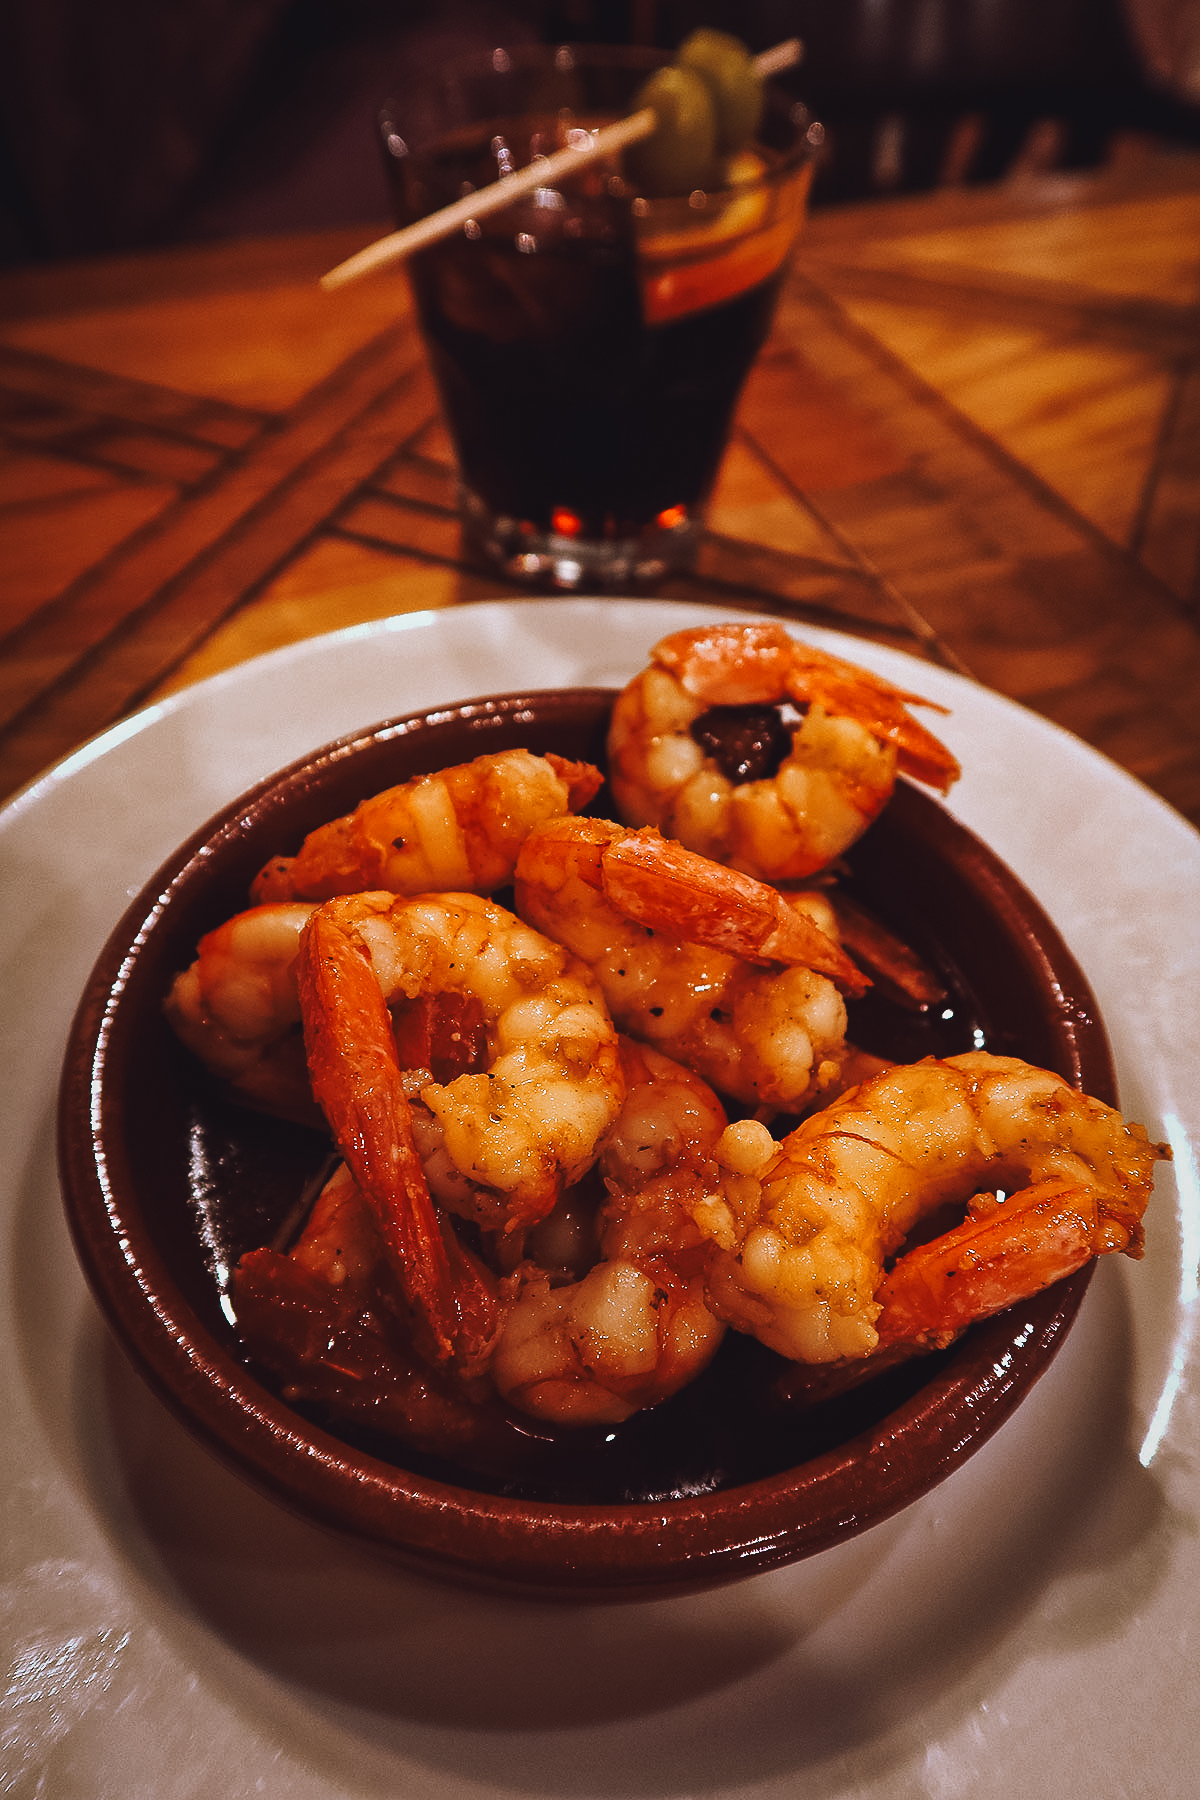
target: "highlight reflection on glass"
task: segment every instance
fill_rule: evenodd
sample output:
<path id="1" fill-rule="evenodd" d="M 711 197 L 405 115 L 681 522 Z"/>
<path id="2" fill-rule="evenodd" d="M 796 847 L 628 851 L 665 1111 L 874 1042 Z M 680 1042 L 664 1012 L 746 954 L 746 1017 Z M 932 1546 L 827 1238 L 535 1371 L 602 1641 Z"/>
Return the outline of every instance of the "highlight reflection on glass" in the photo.
<path id="1" fill-rule="evenodd" d="M 1200 1171 L 1188 1131 L 1175 1113 L 1169 1113 L 1164 1120 L 1165 1135 L 1172 1151 L 1174 1172 L 1178 1188 L 1178 1222 L 1181 1244 L 1179 1299 L 1182 1316 L 1173 1345 L 1170 1366 L 1138 1455 L 1142 1465 L 1149 1468 L 1167 1435 L 1174 1406 L 1183 1389 L 1197 1334 L 1197 1318 L 1200 1311 Z"/>

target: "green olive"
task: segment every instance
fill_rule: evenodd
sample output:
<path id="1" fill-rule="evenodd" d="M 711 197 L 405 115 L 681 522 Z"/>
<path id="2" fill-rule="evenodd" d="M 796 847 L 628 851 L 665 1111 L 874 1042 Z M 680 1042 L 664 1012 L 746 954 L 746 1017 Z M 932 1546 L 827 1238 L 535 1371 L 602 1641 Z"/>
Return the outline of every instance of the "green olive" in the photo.
<path id="1" fill-rule="evenodd" d="M 713 182 L 716 159 L 716 122 L 709 84 L 695 71 L 672 65 L 659 69 L 641 86 L 631 111 L 650 106 L 658 116 L 658 126 L 650 136 L 627 150 L 627 168 L 637 188 L 649 198 L 684 194 Z"/>
<path id="2" fill-rule="evenodd" d="M 676 52 L 678 65 L 698 73 L 710 87 L 716 119 L 716 149 L 719 156 L 730 157 L 750 144 L 758 128 L 762 110 L 762 83 L 747 47 L 732 35 L 715 29 L 701 27 L 692 32 Z"/>

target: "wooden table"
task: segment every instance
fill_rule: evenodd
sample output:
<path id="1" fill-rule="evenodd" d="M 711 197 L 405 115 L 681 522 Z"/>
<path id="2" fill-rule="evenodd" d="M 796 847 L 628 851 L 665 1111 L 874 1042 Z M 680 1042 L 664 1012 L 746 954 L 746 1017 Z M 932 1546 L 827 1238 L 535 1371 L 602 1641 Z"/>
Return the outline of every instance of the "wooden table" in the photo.
<path id="1" fill-rule="evenodd" d="M 1049 177 L 818 214 L 810 224 L 771 339 L 745 393 L 697 571 L 659 592 L 851 630 L 966 672 L 1080 734 L 1200 822 L 1200 157 L 1140 151 L 1095 177 Z M 314 278 L 365 240 L 361 231 L 190 248 L 90 265 L 26 270 L 0 279 L 0 795 L 9 793 L 94 733 L 162 693 L 285 642 L 371 618 L 502 595 L 506 582 L 463 557 L 454 509 L 454 467 L 402 277 L 388 274 L 326 297 Z"/>

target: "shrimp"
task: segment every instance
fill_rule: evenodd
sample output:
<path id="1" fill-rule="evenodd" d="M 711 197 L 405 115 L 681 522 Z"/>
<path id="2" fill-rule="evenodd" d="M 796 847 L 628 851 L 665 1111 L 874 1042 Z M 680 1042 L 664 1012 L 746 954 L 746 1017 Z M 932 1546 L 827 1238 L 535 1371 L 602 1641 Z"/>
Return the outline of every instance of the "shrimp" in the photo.
<path id="1" fill-rule="evenodd" d="M 201 940 L 194 963 L 176 978 L 166 1002 L 166 1014 L 183 1043 L 246 1099 L 292 1119 L 322 1124 L 303 1043 L 298 961 L 306 931 L 321 912 L 320 934 L 335 952 L 338 932 L 371 967 L 382 1001 L 394 1014 L 389 1026 L 413 1129 L 438 1200 L 489 1228 L 510 1230 L 550 1209 L 561 1187 L 579 1178 L 620 1106 L 623 1092 L 613 1026 L 594 978 L 562 948 L 491 902 L 470 894 L 404 898 L 375 892 L 312 905 L 269 903 L 238 915 Z M 378 1034 L 381 1018 L 364 1016 L 340 1025 L 330 1040 L 349 1069 L 356 1030 Z M 427 1026 L 430 1002 L 437 1022 L 451 1021 L 451 1053 L 438 1055 Z M 388 1054 L 372 1037 L 364 1041 L 362 1056 Z"/>
<path id="2" fill-rule="evenodd" d="M 705 1271 L 710 1248 L 690 1215 L 721 1176 L 711 1152 L 725 1125 L 725 1115 L 715 1095 L 689 1071 L 651 1049 L 621 1040 L 627 1099 L 599 1158 L 609 1195 L 599 1212 L 598 1259 L 573 1281 L 558 1282 L 536 1262 L 525 1263 L 505 1285 L 509 1304 L 490 1368 L 496 1391 L 511 1405 L 543 1421 L 574 1426 L 618 1423 L 677 1392 L 707 1367 L 726 1333 L 705 1300 Z"/>
<path id="3" fill-rule="evenodd" d="M 780 625 L 732 622 L 677 632 L 653 647 L 651 665 L 628 684 L 615 703 L 608 736 L 609 776 L 620 815 L 631 826 L 654 825 L 694 850 L 768 881 L 797 881 L 827 866 L 859 837 L 891 797 L 898 770 L 945 793 L 960 772 L 954 757 L 908 712 L 908 704 L 932 705 L 867 671 L 792 639 Z"/>
<path id="4" fill-rule="evenodd" d="M 178 1037 L 214 1073 L 251 1104 L 276 1115 L 319 1127 L 324 1120 L 313 1099 L 302 1037 L 301 1007 L 294 969 L 301 935 L 317 904 L 268 902 L 235 915 L 200 940 L 194 962 L 176 977 L 165 1001 L 165 1012 Z M 480 1053 L 476 1018 L 443 995 L 432 1004 L 407 1004 L 393 1015 L 393 1026 L 404 1068 L 466 1072 Z M 436 1079 L 446 1081 L 452 1075 L 438 1073 Z"/>
<path id="5" fill-rule="evenodd" d="M 599 1166 L 608 1193 L 574 1279 L 528 1260 L 499 1285 L 474 1272 L 491 1305 L 472 1360 L 433 1370 L 414 1356 L 409 1272 L 399 1270 L 387 1250 L 388 1226 L 349 1164 L 338 1165 L 289 1254 L 267 1248 L 244 1255 L 235 1274 L 233 1296 L 240 1330 L 253 1355 L 286 1382 L 285 1397 L 318 1402 L 343 1415 L 379 1424 L 428 1449 L 478 1459 L 481 1444 L 487 1454 L 497 1421 L 482 1410 L 489 1394 L 537 1419 L 566 1426 L 617 1422 L 679 1390 L 708 1364 L 726 1332 L 704 1303 L 704 1262 L 709 1251 L 687 1211 L 720 1174 L 710 1152 L 726 1123 L 718 1098 L 691 1073 L 647 1048 L 622 1039 L 620 1055 L 626 1098 L 602 1149 Z"/>
<path id="6" fill-rule="evenodd" d="M 1072 1089 L 1061 1077 L 1010 1057 L 975 1052 L 886 1070 L 807 1119 L 779 1145 L 753 1120 L 731 1126 L 716 1149 L 727 1173 L 722 1193 L 692 1215 L 716 1246 L 708 1277 L 708 1302 L 717 1315 L 795 1361 L 816 1363 L 869 1356 L 888 1344 L 943 1346 L 970 1322 L 1013 1304 L 1108 1252 L 1140 1256 L 1154 1162 L 1169 1153 L 1111 1108 Z M 919 1221 L 969 1201 L 966 1221 L 886 1266 Z M 993 1184 L 1002 1192 L 971 1198 Z"/>
<path id="7" fill-rule="evenodd" d="M 266 1110 L 303 1123 L 320 1125 L 320 1115 L 312 1100 L 301 1032 L 300 1004 L 293 971 L 301 933 L 314 909 L 311 904 L 269 903 L 235 915 L 200 940 L 194 962 L 175 978 L 165 1003 L 165 1013 L 178 1038 L 215 1074 L 232 1085 L 245 1100 Z"/>
<path id="8" fill-rule="evenodd" d="M 795 1110 L 835 1080 L 845 1051 L 846 1009 L 835 978 L 855 993 L 865 984 L 856 968 L 807 915 L 790 908 L 775 891 L 668 843 L 653 832 L 632 833 L 608 821 L 570 818 L 531 831 L 518 858 L 514 895 L 520 916 L 564 944 L 594 972 L 617 1027 L 685 1064 L 723 1094 L 749 1105 Z"/>
<path id="9" fill-rule="evenodd" d="M 254 880 L 250 897 L 257 902 L 324 899 L 373 889 L 408 895 L 439 891 L 494 892 L 510 883 L 518 847 L 531 825 L 581 808 L 596 794 L 604 778 L 593 765 L 516 749 L 483 756 L 433 774 L 421 775 L 363 801 L 353 813 L 323 825 L 307 836 L 297 855 L 273 857 Z"/>
<path id="10" fill-rule="evenodd" d="M 414 1113 L 424 1109 L 462 1182 L 471 1216 L 487 1228 L 514 1231 L 545 1215 L 561 1191 L 589 1168 L 624 1099 L 615 1031 L 595 979 L 562 947 L 485 898 L 465 893 L 406 897 L 369 893 L 327 901 L 315 910 L 301 937 L 297 973 L 312 1086 L 361 1185 L 367 1186 L 345 1142 L 362 1128 L 355 1118 L 356 1096 L 399 1084 Z M 478 1008 L 487 1065 L 439 1084 L 425 1068 L 402 1073 L 384 1002 L 431 995 L 460 996 Z M 336 980 L 360 966 L 373 977 L 359 1010 L 343 1004 L 337 987 L 323 987 L 323 968 Z"/>

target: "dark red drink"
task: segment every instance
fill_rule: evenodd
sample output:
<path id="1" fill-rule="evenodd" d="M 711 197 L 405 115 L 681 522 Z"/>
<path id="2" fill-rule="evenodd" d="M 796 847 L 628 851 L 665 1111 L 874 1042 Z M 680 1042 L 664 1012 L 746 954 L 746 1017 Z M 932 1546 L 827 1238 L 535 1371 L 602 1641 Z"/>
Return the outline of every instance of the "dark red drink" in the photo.
<path id="1" fill-rule="evenodd" d="M 802 213 L 808 167 L 766 150 L 746 155 L 744 184 L 730 191 L 668 201 L 641 201 L 612 168 L 592 166 L 559 189 L 543 189 L 411 257 L 410 270 L 423 330 L 459 460 L 466 528 L 488 554 L 516 574 L 547 575 L 558 585 L 624 586 L 690 560 L 742 385 L 769 328 L 782 271 Z M 495 179 L 498 171 L 560 147 L 562 117 L 548 112 L 518 117 L 496 115 L 421 152 L 390 157 L 399 215 L 407 223 Z"/>

